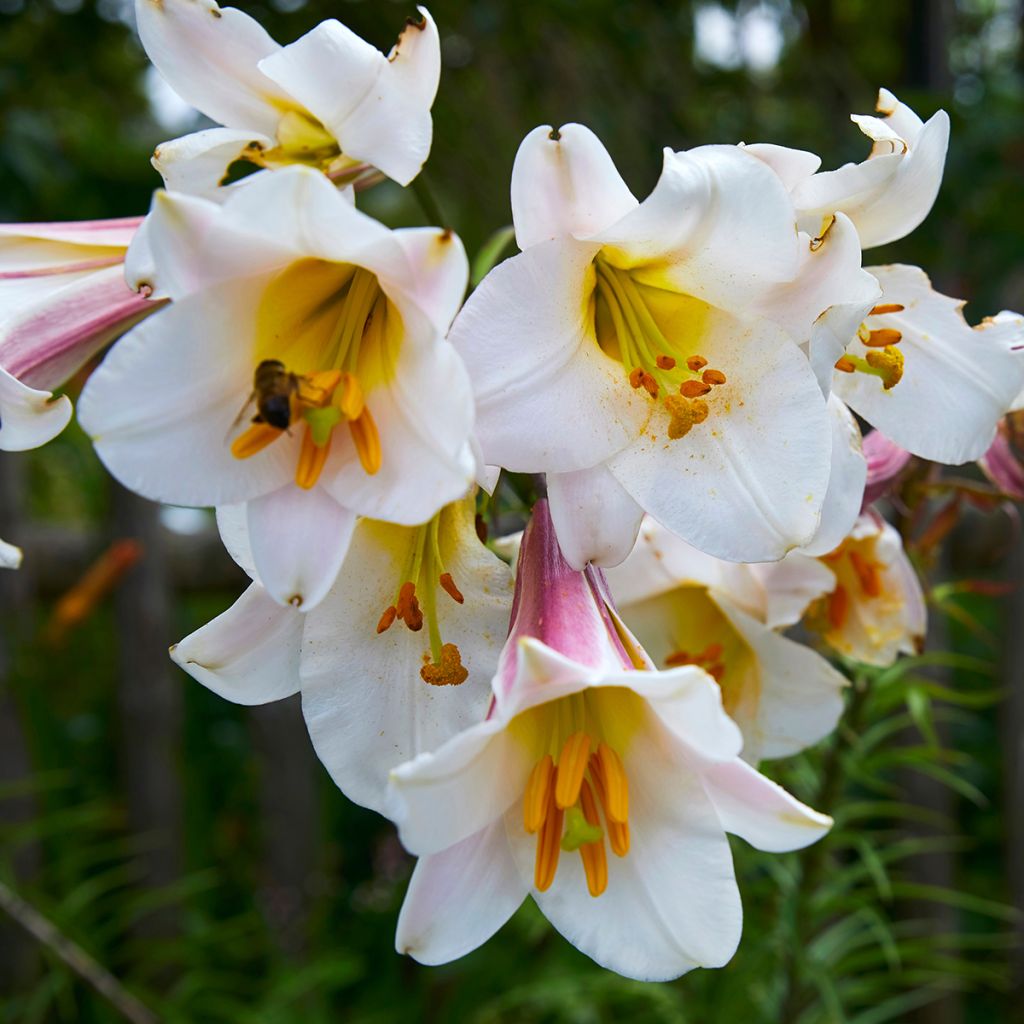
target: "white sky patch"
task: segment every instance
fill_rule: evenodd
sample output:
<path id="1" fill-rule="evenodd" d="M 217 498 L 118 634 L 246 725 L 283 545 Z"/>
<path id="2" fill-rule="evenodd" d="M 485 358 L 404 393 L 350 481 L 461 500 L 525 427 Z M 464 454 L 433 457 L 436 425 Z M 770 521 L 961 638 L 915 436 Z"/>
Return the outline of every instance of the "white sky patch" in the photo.
<path id="1" fill-rule="evenodd" d="M 146 69 L 144 80 L 144 86 L 147 99 L 152 115 L 161 128 L 177 134 L 193 129 L 200 115 L 196 110 L 180 98 L 161 76 L 155 67 L 151 66 Z"/>

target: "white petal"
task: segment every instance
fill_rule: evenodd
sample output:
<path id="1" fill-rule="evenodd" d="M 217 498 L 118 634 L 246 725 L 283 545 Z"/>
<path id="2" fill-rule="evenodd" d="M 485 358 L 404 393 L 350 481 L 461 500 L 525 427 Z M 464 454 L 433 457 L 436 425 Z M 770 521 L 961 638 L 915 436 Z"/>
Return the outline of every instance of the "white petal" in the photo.
<path id="1" fill-rule="evenodd" d="M 596 342 L 587 314 L 587 280 L 597 247 L 567 239 L 541 243 L 497 266 L 471 295 L 452 328 L 451 340 L 467 363 L 477 401 L 477 432 L 487 462 L 518 472 L 568 472 L 593 466 L 636 439 L 649 414 L 649 404 L 628 386 L 621 364 L 605 355 Z"/>
<path id="2" fill-rule="evenodd" d="M 522 903 L 527 893 L 511 855 L 503 819 L 499 819 L 485 829 L 441 852 L 420 859 L 412 875 L 399 917 L 396 936 L 396 950 L 424 964 L 437 965 L 460 958 L 483 944 L 500 929 Z"/>
<path id="3" fill-rule="evenodd" d="M 539 752 L 509 734 L 503 721 L 491 719 L 457 734 L 434 753 L 424 753 L 391 771 L 386 813 L 397 824 L 402 845 L 417 855 L 436 853 L 480 831 L 496 821 L 521 795 Z"/>
<path id="4" fill-rule="evenodd" d="M 705 146 L 679 154 L 666 150 L 661 178 L 651 195 L 619 222 L 591 237 L 605 246 L 609 257 L 618 266 L 636 268 L 635 278 L 662 287 L 669 281 L 672 287 L 727 310 L 743 310 L 760 301 L 782 282 L 792 280 L 798 270 L 798 253 L 794 210 L 786 189 L 773 170 L 756 157 L 735 146 Z"/>
<path id="5" fill-rule="evenodd" d="M 167 190 L 216 199 L 231 164 L 248 154 L 257 155 L 276 146 L 274 139 L 258 132 L 229 128 L 211 128 L 162 143 L 156 148 L 151 162 L 162 178 Z"/>
<path id="6" fill-rule="evenodd" d="M 869 317 L 866 323 L 870 329 L 893 328 L 902 334 L 898 347 L 904 358 L 903 378 L 887 392 L 878 379 L 860 372 L 834 374 L 833 389 L 848 405 L 898 445 L 925 459 L 948 464 L 960 464 L 980 458 L 994 438 L 997 424 L 1024 385 L 1024 318 L 1011 316 L 988 320 L 971 329 L 962 317 L 963 303 L 934 291 L 925 273 L 915 266 L 896 265 L 871 269 L 883 287 L 882 302 L 903 304 L 905 311 Z M 862 357 L 868 352 L 858 339 L 848 351 Z"/>
<path id="7" fill-rule="evenodd" d="M 218 506 L 215 511 L 217 526 L 222 542 L 231 558 L 254 582 L 259 582 L 252 554 L 248 528 L 247 502 Z"/>
<path id="8" fill-rule="evenodd" d="M 389 59 L 336 20 L 324 21 L 307 34 L 260 63 L 260 69 L 317 118 L 338 141 L 343 153 L 352 159 L 368 162 L 404 186 L 416 176 L 429 153 L 432 135 L 430 109 L 436 94 L 440 71 L 440 51 L 436 26 L 425 9 L 420 8 L 422 22 L 408 22 Z"/>
<path id="9" fill-rule="evenodd" d="M 795 188 L 793 197 L 799 213 L 801 228 L 816 234 L 822 218 L 838 211 L 846 213 L 855 224 L 865 249 L 901 239 L 919 225 L 930 211 L 941 183 L 949 135 L 949 119 L 945 111 L 939 111 L 923 125 L 918 117 L 886 90 L 880 90 L 878 108 L 887 119 L 854 116 L 853 120 L 875 142 L 871 157 L 859 164 L 848 164 L 834 171 L 816 174 Z"/>
<path id="10" fill-rule="evenodd" d="M 282 110 L 291 106 L 288 96 L 257 69 L 258 62 L 280 48 L 255 20 L 235 8 L 222 9 L 212 0 L 135 0 L 138 31 L 148 56 L 168 83 L 181 98 L 220 124 L 273 136 Z"/>
<path id="11" fill-rule="evenodd" d="M 867 463 L 862 452 L 862 441 L 859 426 L 844 404 L 834 395 L 830 395 L 828 405 L 832 435 L 831 471 L 818 529 L 810 542 L 801 549 L 807 555 L 825 555 L 837 548 L 850 531 L 859 516 L 864 496 L 867 473 Z"/>
<path id="12" fill-rule="evenodd" d="M 702 354 L 727 374 L 728 383 L 706 397 L 711 414 L 677 441 L 667 438 L 667 415 L 653 420 L 650 432 L 607 464 L 620 483 L 648 513 L 689 543 L 714 556 L 739 562 L 780 559 L 787 551 L 809 541 L 816 528 L 827 486 L 831 445 L 826 406 L 814 376 L 801 350 L 766 320 L 747 324 L 716 314 Z"/>
<path id="13" fill-rule="evenodd" d="M 798 552 L 793 552 L 779 562 L 755 564 L 748 567 L 753 575 L 760 581 L 764 591 L 764 610 L 761 618 L 768 627 L 775 629 L 796 624 L 812 602 L 835 589 L 835 577 L 831 570 L 820 560 Z"/>
<path id="14" fill-rule="evenodd" d="M 98 255 L 127 247 L 141 223 L 141 216 L 87 221 L 0 224 L 0 272 L 24 270 L 28 267 L 54 267 Z"/>
<path id="15" fill-rule="evenodd" d="M 818 653 L 779 634 L 748 615 L 719 595 L 715 602 L 752 650 L 758 662 L 760 684 L 755 713 L 750 721 L 740 723 L 744 734 L 743 758 L 754 765 L 761 759 L 788 756 L 816 743 L 833 730 L 843 710 L 842 690 L 847 685 L 845 677 Z"/>
<path id="16" fill-rule="evenodd" d="M 5 370 L 0 367 L 0 451 L 23 451 L 41 446 L 61 432 L 70 420 L 72 409 L 70 400 L 64 395 L 55 399 L 51 392 L 36 390 L 25 385 Z"/>
<path id="17" fill-rule="evenodd" d="M 511 201 L 517 244 L 523 249 L 542 241 L 567 235 L 588 236 L 613 224 L 637 205 L 637 201 L 619 174 L 607 150 L 591 130 L 581 124 L 566 124 L 556 131 L 549 126 L 540 126 L 528 134 L 519 147 L 512 172 Z"/>
<path id="18" fill-rule="evenodd" d="M 232 423 L 248 403 L 253 369 L 252 347 L 243 340 L 254 335 L 259 291 L 241 287 L 226 289 L 215 287 L 182 298 L 140 324 L 120 340 L 89 379 L 78 405 L 79 421 L 93 439 L 97 452 L 110 471 L 129 488 L 153 500 L 186 505 L 217 505 L 246 500 L 280 488 L 294 476 L 300 435 L 282 437 L 250 459 L 238 460 L 229 452 Z"/>
<path id="19" fill-rule="evenodd" d="M 5 569 L 16 569 L 20 567 L 23 555 L 21 549 L 0 539 L 0 568 Z"/>
<path id="20" fill-rule="evenodd" d="M 277 604 L 259 584 L 252 584 L 230 608 L 171 648 L 170 653 L 173 660 L 194 678 L 222 697 L 239 704 L 256 705 L 288 697 L 299 690 L 299 659 L 302 640 L 303 618 L 301 612 Z"/>
<path id="21" fill-rule="evenodd" d="M 748 842 L 756 848 L 768 852 L 785 852 L 804 848 L 824 835 L 832 827 L 832 819 L 809 808 L 744 762 L 738 760 L 715 765 L 704 772 L 702 776 L 706 791 L 713 802 L 723 828 Z"/>
<path id="22" fill-rule="evenodd" d="M 384 813 L 389 770 L 425 751 L 435 750 L 459 731 L 483 720 L 491 697 L 490 685 L 507 627 L 511 601 L 510 571 L 475 537 L 472 510 L 466 502 L 444 512 L 439 536 L 446 567 L 466 600 L 461 606 L 436 589 L 438 624 L 443 642 L 456 644 L 469 677 L 461 685 L 431 686 L 422 679 L 419 672 L 430 652 L 428 629 L 413 633 L 399 620 L 381 635 L 375 630 L 381 615 L 393 602 L 412 561 L 414 531 L 367 520 L 359 522 L 339 581 L 326 599 L 307 618 L 303 662 L 303 712 L 317 753 L 339 787 L 354 801 Z"/>
<path id="23" fill-rule="evenodd" d="M 249 501 L 247 509 L 248 533 L 257 574 L 270 596 L 280 604 L 307 611 L 313 608 L 323 599 L 334 583 L 346 554 L 355 524 L 355 514 L 342 507 L 319 486 L 306 490 L 290 482 L 280 489 Z"/>
<path id="24" fill-rule="evenodd" d="M 593 468 L 565 474 L 548 474 L 547 481 L 550 510 L 563 554 L 572 568 L 583 569 L 589 561 L 601 566 L 611 566 L 620 564 L 633 548 L 644 512 L 622 487 L 602 463 Z"/>
<path id="25" fill-rule="evenodd" d="M 713 807 L 691 765 L 673 749 L 669 738 L 659 736 L 627 753 L 623 763 L 630 781 L 630 851 L 623 859 L 608 853 L 608 888 L 598 899 L 589 896 L 580 857 L 563 851 L 553 885 L 545 892 L 532 894 L 543 912 L 564 937 L 601 965 L 627 977 L 650 981 L 670 980 L 698 966 L 722 966 L 732 957 L 741 935 L 742 913 L 729 847 Z M 527 835 L 510 813 L 507 820 L 510 840 L 522 877 L 532 877 L 535 837 Z"/>
<path id="26" fill-rule="evenodd" d="M 461 239 L 449 230 L 438 228 L 411 228 L 394 231 L 394 236 L 408 257 L 412 284 L 408 294 L 428 316 L 440 335 L 446 335 L 463 301 L 468 283 L 469 266 Z"/>
<path id="27" fill-rule="evenodd" d="M 742 148 L 767 164 L 778 176 L 788 191 L 792 191 L 797 185 L 814 174 L 821 165 L 821 157 L 811 152 L 767 143 L 741 144 Z"/>

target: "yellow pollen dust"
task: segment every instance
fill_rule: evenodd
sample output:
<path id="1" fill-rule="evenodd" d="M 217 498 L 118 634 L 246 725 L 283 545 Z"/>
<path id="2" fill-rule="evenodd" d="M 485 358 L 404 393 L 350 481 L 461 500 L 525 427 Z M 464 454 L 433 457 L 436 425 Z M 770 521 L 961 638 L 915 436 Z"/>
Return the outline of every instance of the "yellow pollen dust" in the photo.
<path id="1" fill-rule="evenodd" d="M 279 282 L 270 286 L 264 298 L 267 345 L 287 348 L 298 364 L 314 362 L 323 368 L 300 374 L 282 359 L 263 359 L 254 370 L 251 395 L 246 407 L 257 407 L 251 423 L 231 444 L 231 452 L 238 459 L 250 458 L 298 424 L 302 429 L 294 482 L 306 490 L 316 485 L 329 457 L 336 427 L 346 423 L 358 461 L 369 476 L 378 473 L 384 460 L 379 430 L 366 401 L 364 374 L 377 375 L 382 359 L 389 314 L 388 303 L 374 275 L 365 270 L 315 261 L 301 261 L 282 274 Z"/>
<path id="2" fill-rule="evenodd" d="M 711 408 L 703 399 L 728 381 L 722 370 L 709 366 L 706 356 L 692 351 L 701 335 L 707 307 L 691 297 L 638 283 L 630 272 L 614 266 L 600 255 L 595 259 L 595 329 L 601 349 L 622 363 L 631 387 L 662 403 L 669 418 L 667 433 L 670 440 L 681 439 L 696 425 L 707 419 Z M 651 309 L 656 307 L 660 311 L 658 320 Z M 663 329 L 662 322 L 673 326 Z"/>
<path id="3" fill-rule="evenodd" d="M 418 632 L 427 624 L 430 649 L 419 672 L 424 682 L 434 686 L 459 685 L 468 678 L 468 670 L 462 663 L 460 650 L 456 644 L 443 641 L 438 618 L 437 589 L 442 590 L 452 602 L 462 605 L 466 600 L 451 574 L 445 567 L 440 545 L 440 522 L 443 510 L 427 524 L 415 529 L 409 557 L 394 602 L 384 609 L 375 628 L 378 635 L 388 631 L 396 621 L 402 621 L 410 631 Z"/>
<path id="4" fill-rule="evenodd" d="M 606 742 L 598 741 L 585 730 L 575 730 L 562 742 L 553 744 L 557 754 L 546 753 L 536 762 L 527 781 L 523 797 L 523 825 L 526 833 L 537 836 L 534 883 L 539 892 L 547 890 L 554 881 L 561 852 L 579 852 L 590 895 L 597 898 L 607 889 L 608 867 L 605 837 L 615 856 L 624 857 L 630 848 L 628 780 L 619 754 Z"/>

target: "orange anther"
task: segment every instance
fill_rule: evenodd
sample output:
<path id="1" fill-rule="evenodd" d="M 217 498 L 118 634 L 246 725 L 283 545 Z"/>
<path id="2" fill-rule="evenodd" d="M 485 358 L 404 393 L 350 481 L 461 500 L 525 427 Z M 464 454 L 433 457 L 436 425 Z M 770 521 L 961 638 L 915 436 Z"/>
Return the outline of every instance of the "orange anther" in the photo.
<path id="1" fill-rule="evenodd" d="M 338 400 L 338 406 L 344 416 L 350 421 L 354 421 L 360 418 L 365 408 L 365 401 L 363 391 L 358 378 L 350 372 L 345 372 L 341 379 L 341 387 Z"/>
<path id="2" fill-rule="evenodd" d="M 581 845 L 579 849 L 585 872 L 589 892 L 592 897 L 599 897 L 607 889 L 608 877 L 607 857 L 602 838 L 594 842 Z M 580 800 L 584 816 L 588 824 L 594 826 L 600 826 L 600 819 L 594 796 L 588 783 L 584 780 L 581 785 Z"/>
<path id="3" fill-rule="evenodd" d="M 902 312 L 905 308 L 903 304 L 897 303 L 890 303 L 886 304 L 881 304 L 877 305 L 870 310 L 870 315 L 877 315 Z"/>
<path id="4" fill-rule="evenodd" d="M 605 814 L 608 838 L 613 852 L 618 856 L 622 857 L 628 853 L 630 845 L 630 837 L 629 826 L 624 822 L 616 822 L 608 814 L 607 786 L 603 776 L 603 770 L 598 754 L 593 754 L 590 759 L 589 764 L 590 778 L 599 802 Z"/>
<path id="5" fill-rule="evenodd" d="M 238 459 L 246 459 L 258 453 L 282 435 L 284 431 L 265 423 L 255 423 L 250 426 L 232 442 L 230 449 L 233 456 Z"/>
<path id="6" fill-rule="evenodd" d="M 706 366 L 708 361 L 703 357 L 699 355 L 695 355 L 687 358 L 686 363 L 687 367 L 693 372 L 698 372 Z"/>
<path id="7" fill-rule="evenodd" d="M 838 359 L 834 365 L 834 369 L 841 372 L 848 373 L 854 373 L 856 370 L 856 366 L 847 356 L 843 356 Z"/>
<path id="8" fill-rule="evenodd" d="M 711 385 L 703 381 L 691 380 L 686 380 L 680 387 L 679 391 L 682 396 L 688 398 L 695 398 L 707 394 L 711 389 Z"/>
<path id="9" fill-rule="evenodd" d="M 555 770 L 551 754 L 547 754 L 535 764 L 528 781 L 524 794 L 523 808 L 525 832 L 532 834 L 536 833 L 544 823 L 550 802 Z"/>
<path id="10" fill-rule="evenodd" d="M 310 489 L 315 486 L 326 462 L 330 450 L 331 438 L 329 433 L 326 443 L 321 446 L 314 442 L 311 429 L 307 426 L 304 430 L 295 477 L 296 485 L 304 489 Z"/>
<path id="11" fill-rule="evenodd" d="M 706 369 L 702 375 L 702 381 L 707 384 L 712 386 L 725 384 L 727 379 L 724 373 L 716 369 Z"/>
<path id="12" fill-rule="evenodd" d="M 834 629 L 841 629 L 847 619 L 849 608 L 849 598 L 846 590 L 842 585 L 838 585 L 828 598 L 828 616 L 830 625 Z"/>
<path id="13" fill-rule="evenodd" d="M 694 660 L 692 656 L 684 650 L 680 650 L 669 654 L 665 659 L 665 665 L 668 667 L 675 667 L 693 664 Z"/>
<path id="14" fill-rule="evenodd" d="M 882 589 L 879 567 L 876 563 L 862 556 L 858 551 L 852 550 L 849 555 L 851 564 L 857 576 L 862 592 L 867 596 L 873 598 L 880 596 Z"/>
<path id="15" fill-rule="evenodd" d="M 379 434 L 374 420 L 368 408 L 364 408 L 359 417 L 349 423 L 350 432 L 361 464 L 365 472 L 370 475 L 376 474 L 380 469 L 382 462 L 382 454 Z"/>
<path id="16" fill-rule="evenodd" d="M 464 604 L 464 597 L 455 584 L 450 573 L 446 572 L 440 575 L 439 580 L 440 585 L 451 598 L 460 604 Z"/>
<path id="17" fill-rule="evenodd" d="M 650 394 L 652 398 L 658 398 L 659 386 L 656 380 L 651 374 L 644 372 L 641 379 L 642 387 Z"/>
<path id="18" fill-rule="evenodd" d="M 388 630 L 397 617 L 397 610 L 395 606 L 389 606 L 380 617 L 376 629 L 378 635 Z"/>
<path id="19" fill-rule="evenodd" d="M 543 823 L 539 831 L 536 850 L 534 884 L 539 891 L 546 891 L 555 879 L 560 854 L 560 843 L 563 825 L 564 811 L 555 804 L 554 794 L 551 792 Z"/>
<path id="20" fill-rule="evenodd" d="M 701 399 L 693 399 L 690 404 L 691 415 L 693 424 L 698 424 L 704 422 L 707 418 L 709 414 L 709 408 L 706 402 Z"/>
<path id="21" fill-rule="evenodd" d="M 643 367 L 635 367 L 629 374 L 628 378 L 630 384 L 634 389 L 638 389 L 642 386 L 644 373 Z"/>
<path id="22" fill-rule="evenodd" d="M 706 661 L 716 661 L 722 656 L 723 650 L 722 644 L 718 643 L 713 643 L 708 645 L 702 653 L 702 659 Z"/>
<path id="23" fill-rule="evenodd" d="M 661 354 L 656 357 L 656 365 L 663 370 L 672 370 L 676 365 L 676 359 L 670 356 Z"/>
<path id="24" fill-rule="evenodd" d="M 901 332 L 894 329 L 887 328 L 883 329 L 873 330 L 869 332 L 867 339 L 861 338 L 863 344 L 868 347 L 873 348 L 883 348 L 887 346 L 899 343 L 902 337 Z"/>
<path id="25" fill-rule="evenodd" d="M 578 800 L 581 783 L 586 769 L 590 746 L 590 737 L 582 731 L 573 734 L 565 741 L 558 760 L 555 793 L 556 804 L 563 809 L 573 806 Z"/>
<path id="26" fill-rule="evenodd" d="M 437 662 L 431 662 L 423 665 L 420 670 L 420 675 L 424 682 L 436 686 L 461 685 L 468 677 L 468 671 L 461 662 L 461 654 L 456 644 L 452 643 L 444 643 L 441 648 L 440 656 Z"/>
<path id="27" fill-rule="evenodd" d="M 409 581 L 401 585 L 396 605 L 397 617 L 403 620 L 410 630 L 419 631 L 423 625 L 423 617 L 415 591 L 415 584 Z"/>
<path id="28" fill-rule="evenodd" d="M 608 816 L 611 820 L 623 823 L 628 820 L 628 780 L 621 760 L 617 752 L 606 743 L 602 742 L 599 746 L 597 752 L 601 767 L 603 781 L 605 785 L 607 800 L 605 805 Z"/>

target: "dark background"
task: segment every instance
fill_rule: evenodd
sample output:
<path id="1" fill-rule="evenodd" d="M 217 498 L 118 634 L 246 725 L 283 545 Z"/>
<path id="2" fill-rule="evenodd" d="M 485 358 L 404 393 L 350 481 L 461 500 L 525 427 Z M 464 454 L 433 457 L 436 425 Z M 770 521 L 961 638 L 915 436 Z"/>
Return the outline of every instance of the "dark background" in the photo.
<path id="1" fill-rule="evenodd" d="M 788 786 L 840 817 L 835 836 L 811 858 L 755 856 L 735 842 L 748 919 L 742 950 L 729 968 L 654 987 L 624 981 L 596 968 L 555 935 L 530 905 L 486 948 L 449 968 L 425 969 L 392 953 L 393 926 L 410 865 L 386 822 L 345 802 L 312 756 L 296 705 L 244 710 L 211 695 L 168 662 L 165 647 L 225 608 L 244 585 L 201 514 L 160 513 L 110 483 L 75 427 L 42 452 L 0 459 L 0 535 L 26 548 L 26 567 L 0 577 L 0 905 L 18 893 L 97 963 L 70 970 L 59 958 L 60 936 L 32 937 L 0 913 L 0 1022 L 105 1022 L 126 1019 L 80 978 L 106 967 L 166 1020 L 186 1022 L 455 1021 L 706 1021 L 964 1024 L 1022 1020 L 1020 915 L 1024 886 L 1018 761 L 1020 700 L 999 703 L 1019 674 L 1020 599 L 971 595 L 935 610 L 934 646 L 978 658 L 873 677 L 838 740 L 779 769 Z M 580 120 L 598 132 L 638 197 L 656 182 L 663 146 L 769 141 L 815 150 L 829 167 L 865 156 L 869 145 L 847 116 L 872 111 L 878 86 L 887 86 L 925 117 L 944 106 L 953 120 L 945 183 L 931 217 L 913 236 L 868 256 L 921 264 L 945 292 L 969 299 L 968 318 L 1024 306 L 1024 57 L 1018 0 L 724 4 L 542 0 L 431 3 L 445 58 L 426 182 L 471 254 L 510 219 L 507 182 L 518 142 L 535 124 Z M 0 220 L 54 220 L 142 214 L 158 181 L 147 160 L 156 143 L 198 126 L 157 122 L 145 57 L 130 28 L 131 9 L 117 0 L 0 0 Z M 387 50 L 412 7 L 404 3 L 282 0 L 275 5 L 241 4 L 284 43 L 331 15 Z M 938 578 L 996 583 L 1020 577 L 1011 516 L 999 513 L 961 525 Z M 47 631 L 57 600 L 115 538 L 140 539 L 145 556 L 109 599 L 68 636 Z M 392 226 L 423 222 L 413 194 L 387 183 L 359 201 Z"/>

